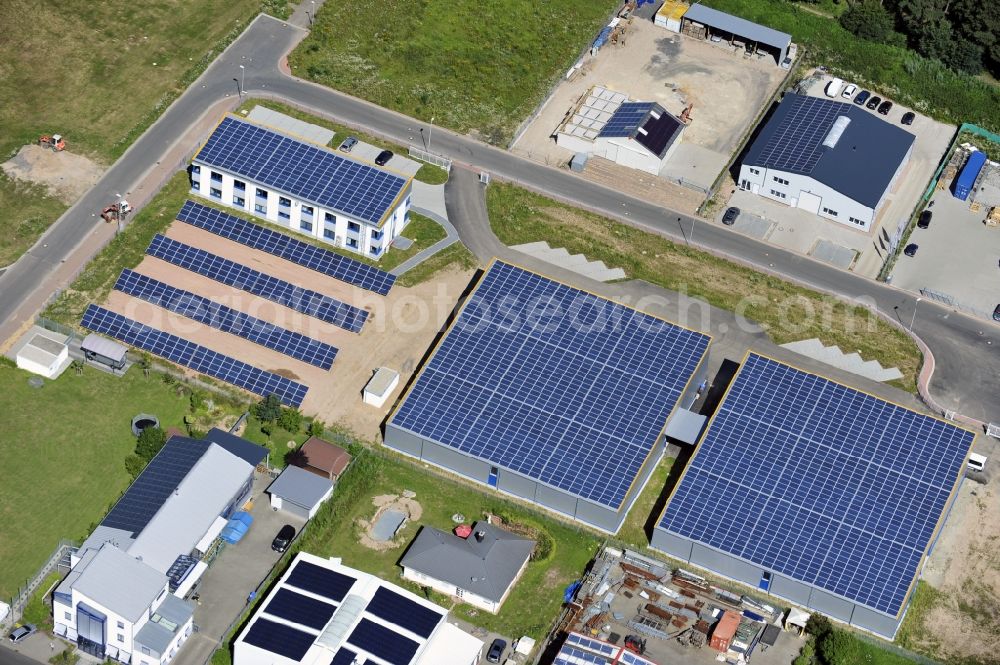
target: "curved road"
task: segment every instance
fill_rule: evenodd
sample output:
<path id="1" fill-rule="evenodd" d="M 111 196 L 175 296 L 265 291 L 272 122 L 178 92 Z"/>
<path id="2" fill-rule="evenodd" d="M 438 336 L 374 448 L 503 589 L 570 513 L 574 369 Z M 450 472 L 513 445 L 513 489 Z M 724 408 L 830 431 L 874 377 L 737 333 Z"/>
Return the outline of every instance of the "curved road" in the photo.
<path id="1" fill-rule="evenodd" d="M 117 192 L 129 191 L 159 157 L 169 151 L 212 106 L 228 101 L 235 105 L 240 64 L 246 68 L 245 91 L 253 96 L 274 97 L 407 145 L 418 142 L 421 122 L 327 88 L 285 75 L 278 64 L 304 35 L 304 31 L 263 15 L 249 27 L 125 154 L 85 196 L 55 223 L 34 248 L 0 278 L 0 332 L 8 335 L 35 312 L 53 290 L 66 286 L 72 276 L 52 280 L 62 264 L 71 258 L 80 237 L 93 232 L 102 223 L 91 215 L 112 200 Z M 824 291 L 872 304 L 908 327 L 916 304 L 911 294 L 729 231 L 722 226 L 675 213 L 551 167 L 545 166 L 436 127 L 431 149 L 458 162 L 547 195 L 623 221 Z M 937 362 L 930 390 L 939 405 L 978 420 L 1000 422 L 1000 327 L 958 313 L 926 300 L 920 302 L 913 330 L 928 346 Z M 464 240 L 473 243 L 492 232 L 452 219 Z"/>

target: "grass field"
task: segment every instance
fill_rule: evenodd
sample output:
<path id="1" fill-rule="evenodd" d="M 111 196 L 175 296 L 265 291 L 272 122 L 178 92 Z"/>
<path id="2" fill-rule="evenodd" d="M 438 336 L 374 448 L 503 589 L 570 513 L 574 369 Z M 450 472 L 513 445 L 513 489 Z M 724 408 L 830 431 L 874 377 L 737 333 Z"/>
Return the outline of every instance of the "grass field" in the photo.
<path id="1" fill-rule="evenodd" d="M 112 163 L 218 53 L 221 47 L 235 36 L 261 8 L 261 0 L 214 0 L 196 3 L 157 1 L 150 2 L 65 0 L 55 3 L 10 0 L 0 3 L 0 112 L 0 160 L 6 160 L 25 144 L 35 142 L 41 134 L 58 133 L 65 135 L 70 151 L 88 156 L 104 166 Z M 0 267 L 11 263 L 68 207 L 37 188 L 27 189 L 0 174 Z"/>
<path id="2" fill-rule="evenodd" d="M 492 228 L 502 242 L 511 245 L 559 238 L 559 245 L 574 253 L 582 253 L 592 260 L 602 259 L 607 266 L 623 268 L 629 278 L 644 280 L 707 302 L 722 309 L 742 312 L 744 316 L 765 326 L 771 339 L 778 344 L 814 337 L 847 351 L 858 351 L 864 359 L 877 359 L 886 367 L 897 366 L 905 377 L 896 385 L 911 392 L 915 392 L 915 379 L 921 360 L 919 350 L 906 335 L 872 315 L 865 308 L 849 306 L 836 299 L 693 249 L 676 244 L 659 236 L 559 203 L 511 185 L 495 183 L 487 189 L 487 202 Z"/>
<path id="3" fill-rule="evenodd" d="M 141 411 L 156 414 L 164 426 L 182 426 L 188 400 L 152 374 L 148 379 L 135 367 L 122 377 L 114 377 L 87 367 L 81 376 L 69 369 L 57 381 L 48 381 L 39 389 L 28 386 L 29 373 L 0 364 L 0 413 L 4 413 L 4 436 L 0 437 L 0 453 L 4 501 L 0 502 L 0 590 L 0 598 L 7 599 L 40 566 L 62 538 L 82 539 L 93 523 L 98 521 L 130 482 L 123 461 L 134 450 L 135 439 L 130 430 L 131 418 Z"/>
<path id="4" fill-rule="evenodd" d="M 319 11 L 312 32 L 288 59 L 294 73 L 414 117 L 465 132 L 476 129 L 491 144 L 506 144 L 519 124 L 543 98 L 551 84 L 570 67 L 585 47 L 589 45 L 619 3 L 609 0 L 579 0 L 570 4 L 546 0 L 508 0 L 504 2 L 479 2 L 472 0 L 359 0 L 326 4 Z"/>

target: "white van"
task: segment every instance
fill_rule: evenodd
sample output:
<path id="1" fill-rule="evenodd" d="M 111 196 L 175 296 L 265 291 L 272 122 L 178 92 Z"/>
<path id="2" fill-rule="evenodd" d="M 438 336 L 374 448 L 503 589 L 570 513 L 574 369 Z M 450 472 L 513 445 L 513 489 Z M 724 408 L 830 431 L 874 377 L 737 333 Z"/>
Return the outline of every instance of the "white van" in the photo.
<path id="1" fill-rule="evenodd" d="M 838 78 L 833 78 L 827 85 L 825 89 L 825 95 L 831 98 L 836 98 L 840 95 L 844 82 Z"/>
<path id="2" fill-rule="evenodd" d="M 975 453 L 970 453 L 969 459 L 967 465 L 970 470 L 978 472 L 982 472 L 988 459 L 987 456 Z"/>

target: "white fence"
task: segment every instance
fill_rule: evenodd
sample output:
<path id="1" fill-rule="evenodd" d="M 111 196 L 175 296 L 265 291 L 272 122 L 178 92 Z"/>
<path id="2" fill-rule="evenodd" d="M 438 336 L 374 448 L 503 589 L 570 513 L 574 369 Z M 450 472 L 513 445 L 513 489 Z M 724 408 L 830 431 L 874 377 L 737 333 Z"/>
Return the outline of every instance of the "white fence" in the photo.
<path id="1" fill-rule="evenodd" d="M 438 166 L 450 174 L 452 161 L 441 156 L 416 147 L 410 146 L 408 149 L 409 156 L 421 161 Z"/>

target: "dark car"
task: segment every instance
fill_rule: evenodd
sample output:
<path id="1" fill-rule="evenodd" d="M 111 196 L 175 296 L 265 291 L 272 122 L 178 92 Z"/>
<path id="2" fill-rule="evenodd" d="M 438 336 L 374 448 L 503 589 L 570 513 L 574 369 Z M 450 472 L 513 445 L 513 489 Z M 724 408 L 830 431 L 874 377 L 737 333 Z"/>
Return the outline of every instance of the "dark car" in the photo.
<path id="1" fill-rule="evenodd" d="M 382 166 L 384 165 L 393 157 L 394 153 L 389 150 L 383 150 L 375 159 L 375 164 Z"/>
<path id="2" fill-rule="evenodd" d="M 725 212 L 722 218 L 722 223 L 725 225 L 733 225 L 739 216 L 741 211 L 738 207 L 729 207 Z"/>
<path id="3" fill-rule="evenodd" d="M 882 101 L 881 97 L 876 96 L 872 96 L 866 104 L 866 108 L 872 110 L 876 109 Z"/>
<path id="4" fill-rule="evenodd" d="M 882 115 L 888 115 L 889 111 L 892 109 L 893 105 L 892 101 L 886 100 L 878 107 L 877 112 Z"/>
<path id="5" fill-rule="evenodd" d="M 37 632 L 37 627 L 33 624 L 26 624 L 17 628 L 8 635 L 11 642 L 16 644 L 22 641 Z"/>
<path id="6" fill-rule="evenodd" d="M 910 243 L 905 247 L 904 252 L 905 256 L 914 257 L 918 250 L 918 245 L 914 243 Z"/>
<path id="7" fill-rule="evenodd" d="M 290 544 L 296 533 L 295 528 L 291 525 L 285 524 L 279 531 L 271 545 L 271 550 L 281 553 L 285 552 Z"/>
<path id="8" fill-rule="evenodd" d="M 992 316 L 993 316 L 994 321 L 996 321 L 1000 322 L 1000 304 L 998 304 L 995 309 Z"/>
<path id="9" fill-rule="evenodd" d="M 907 112 L 902 116 L 901 123 L 904 125 L 912 125 L 915 119 L 915 112 Z"/>
<path id="10" fill-rule="evenodd" d="M 491 663 L 499 663 L 508 644 L 503 639 L 498 638 L 493 641 L 487 654 L 487 661 Z"/>
<path id="11" fill-rule="evenodd" d="M 932 211 L 928 210 L 924 210 L 920 215 L 917 224 L 918 228 L 923 229 L 927 229 L 929 226 L 933 215 Z"/>
<path id="12" fill-rule="evenodd" d="M 854 103 L 858 105 L 864 105 L 866 101 L 870 98 L 871 94 L 868 90 L 862 90 L 854 99 Z"/>
<path id="13" fill-rule="evenodd" d="M 353 148 L 357 145 L 359 141 L 356 137 L 350 136 L 343 141 L 339 147 L 340 150 L 346 152 L 351 152 Z"/>

